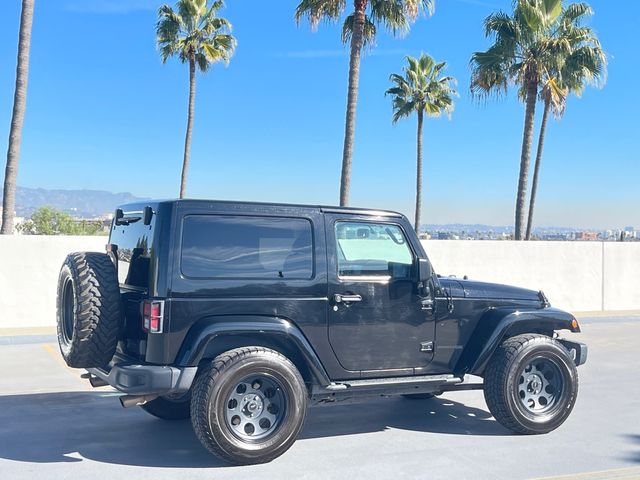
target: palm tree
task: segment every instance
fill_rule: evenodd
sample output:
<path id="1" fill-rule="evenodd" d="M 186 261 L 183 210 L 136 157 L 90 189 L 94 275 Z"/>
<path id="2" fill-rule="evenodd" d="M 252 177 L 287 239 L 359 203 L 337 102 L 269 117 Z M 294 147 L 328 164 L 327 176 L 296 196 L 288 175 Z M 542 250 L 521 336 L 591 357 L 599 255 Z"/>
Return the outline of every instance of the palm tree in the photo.
<path id="1" fill-rule="evenodd" d="M 407 32 L 411 22 L 416 19 L 421 10 L 432 13 L 434 8 L 434 0 L 353 0 L 354 11 L 345 18 L 342 29 L 342 43 L 350 43 L 350 55 L 348 89 L 340 189 L 340 206 L 348 205 L 351 176 L 353 149 L 355 134 L 355 126 L 361 55 L 364 46 L 373 45 L 378 26 L 383 25 L 395 35 Z M 298 23 L 305 17 L 310 21 L 312 28 L 316 28 L 321 20 L 337 21 L 342 15 L 347 6 L 347 0 L 301 0 L 295 11 L 295 18 Z"/>
<path id="2" fill-rule="evenodd" d="M 494 38 L 494 43 L 485 52 L 475 52 L 471 59 L 472 76 L 471 89 L 473 95 L 486 97 L 493 93 L 497 95 L 505 94 L 509 85 L 518 85 L 519 93 L 526 106 L 515 214 L 515 240 L 523 240 L 529 166 L 537 97 L 542 75 L 556 53 L 565 46 L 554 38 L 552 30 L 562 12 L 562 0 L 515 0 L 513 15 L 509 15 L 501 11 L 489 15 L 485 21 L 485 36 Z"/>
<path id="3" fill-rule="evenodd" d="M 563 12 L 555 30 L 558 40 L 567 43 L 568 49 L 559 52 L 554 64 L 544 72 L 545 82 L 540 94 L 544 107 L 537 148 L 528 215 L 526 234 L 526 239 L 530 241 L 533 224 L 533 220 L 540 168 L 548 118 L 551 110 L 558 119 L 563 116 L 566 106 L 566 100 L 569 93 L 573 93 L 579 97 L 588 84 L 601 85 L 606 77 L 606 56 L 595 33 L 591 28 L 582 25 L 582 21 L 587 17 L 593 14 L 591 7 L 584 3 L 570 4 Z"/>
<path id="4" fill-rule="evenodd" d="M 14 229 L 14 221 L 16 186 L 22 130 L 26 107 L 26 102 L 32 23 L 35 0 L 22 0 L 22 6 L 17 61 L 16 79 L 12 117 L 9 136 L 3 193 L 2 225 L 0 229 L 0 234 L 12 234 Z"/>
<path id="5" fill-rule="evenodd" d="M 171 57 L 177 56 L 181 63 L 188 63 L 190 80 L 187 129 L 185 139 L 183 164 L 181 177 L 180 198 L 184 198 L 189 165 L 191 141 L 194 117 L 194 109 L 196 82 L 196 67 L 205 74 L 215 62 L 223 61 L 228 64 L 235 48 L 236 42 L 235 38 L 230 34 L 231 26 L 227 20 L 216 16 L 217 12 L 225 5 L 222 0 L 214 1 L 211 6 L 207 6 L 207 0 L 179 0 L 176 5 L 176 11 L 167 5 L 160 6 L 158 13 L 158 21 L 156 29 L 157 43 L 163 64 Z"/>
<path id="6" fill-rule="evenodd" d="M 419 233 L 421 214 L 422 192 L 423 150 L 422 143 L 424 114 L 430 117 L 439 117 L 444 112 L 450 117 L 454 107 L 453 97 L 458 95 L 451 85 L 457 82 L 452 76 L 439 76 L 446 66 L 446 62 L 438 63 L 428 55 L 422 54 L 419 60 L 408 55 L 406 59 L 408 64 L 404 69 L 404 75 L 392 74 L 389 79 L 395 84 L 386 91 L 386 95 L 391 95 L 393 103 L 393 112 L 392 123 L 396 123 L 401 119 L 417 112 L 417 157 L 415 225 L 416 233 Z"/>

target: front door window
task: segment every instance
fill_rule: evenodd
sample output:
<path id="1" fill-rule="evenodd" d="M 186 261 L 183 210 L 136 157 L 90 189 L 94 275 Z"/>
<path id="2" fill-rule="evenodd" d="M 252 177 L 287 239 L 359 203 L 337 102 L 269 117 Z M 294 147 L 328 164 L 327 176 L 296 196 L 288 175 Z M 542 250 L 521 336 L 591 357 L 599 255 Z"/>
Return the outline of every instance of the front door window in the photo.
<path id="1" fill-rule="evenodd" d="M 381 279 L 390 279 L 411 278 L 413 256 L 402 231 L 399 226 L 391 224 L 384 224 L 353 222 L 337 222 L 335 226 L 337 253 L 338 276 L 342 278 L 365 277 L 373 277 Z"/>

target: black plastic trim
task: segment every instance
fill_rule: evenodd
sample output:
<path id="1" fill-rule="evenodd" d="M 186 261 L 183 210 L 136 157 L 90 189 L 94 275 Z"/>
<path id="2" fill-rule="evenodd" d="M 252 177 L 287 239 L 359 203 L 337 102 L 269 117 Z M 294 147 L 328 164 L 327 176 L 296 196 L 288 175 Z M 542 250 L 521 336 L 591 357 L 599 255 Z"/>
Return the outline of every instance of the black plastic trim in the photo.
<path id="1" fill-rule="evenodd" d="M 105 368 L 88 368 L 87 371 L 123 393 L 138 395 L 181 393 L 189 390 L 197 372 L 197 367 L 179 367 L 133 363 L 123 357 L 116 356 L 110 365 Z"/>
<path id="2" fill-rule="evenodd" d="M 555 308 L 546 308 L 527 310 L 521 310 L 510 308 L 497 308 L 488 310 L 480 320 L 476 329 L 472 335 L 454 369 L 455 374 L 471 373 L 477 375 L 482 375 L 493 353 L 505 337 L 516 335 L 521 333 L 552 332 L 558 330 L 567 329 L 573 332 L 580 332 L 579 327 L 573 327 L 572 322 L 574 318 L 572 314 Z"/>
<path id="3" fill-rule="evenodd" d="M 224 336 L 250 335 L 258 338 L 277 338 L 295 347 L 298 352 L 303 356 L 306 364 L 314 378 L 314 382 L 320 385 L 329 385 L 331 381 L 319 358 L 306 338 L 300 330 L 290 322 L 282 318 L 254 316 L 250 317 L 238 316 L 228 316 L 224 317 L 213 317 L 199 321 L 190 329 L 176 358 L 175 364 L 179 366 L 197 366 L 203 358 L 208 346 L 218 338 Z"/>
<path id="4" fill-rule="evenodd" d="M 588 355 L 588 348 L 586 344 L 579 342 L 570 341 L 565 339 L 557 339 L 570 353 L 577 367 L 586 363 Z"/>

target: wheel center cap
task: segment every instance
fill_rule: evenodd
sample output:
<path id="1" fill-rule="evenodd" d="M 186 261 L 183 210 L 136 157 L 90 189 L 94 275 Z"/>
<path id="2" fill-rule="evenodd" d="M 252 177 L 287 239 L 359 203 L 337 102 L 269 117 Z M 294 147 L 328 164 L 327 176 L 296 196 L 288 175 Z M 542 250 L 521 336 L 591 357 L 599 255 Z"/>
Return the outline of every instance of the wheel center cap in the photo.
<path id="1" fill-rule="evenodd" d="M 542 381 L 539 376 L 534 374 L 529 377 L 529 389 L 532 393 L 537 394 L 541 391 L 542 387 Z"/>
<path id="2" fill-rule="evenodd" d="M 242 411 L 245 416 L 249 417 L 253 417 L 259 415 L 263 409 L 264 405 L 262 398 L 259 395 L 251 394 L 244 397 L 242 401 Z"/>

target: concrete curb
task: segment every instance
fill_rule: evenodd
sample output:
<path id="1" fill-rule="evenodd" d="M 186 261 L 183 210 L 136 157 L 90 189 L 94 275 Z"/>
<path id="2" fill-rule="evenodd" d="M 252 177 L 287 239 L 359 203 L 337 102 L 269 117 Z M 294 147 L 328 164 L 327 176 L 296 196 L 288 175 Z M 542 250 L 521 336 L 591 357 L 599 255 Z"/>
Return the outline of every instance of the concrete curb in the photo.
<path id="1" fill-rule="evenodd" d="M 596 311 L 576 312 L 572 312 L 578 319 L 583 318 L 609 317 L 623 317 L 640 316 L 640 310 L 621 310 L 617 311 Z"/>
<path id="2" fill-rule="evenodd" d="M 57 334 L 55 325 L 52 327 L 20 327 L 4 328 L 0 328 L 0 337 L 21 336 L 56 336 Z"/>

